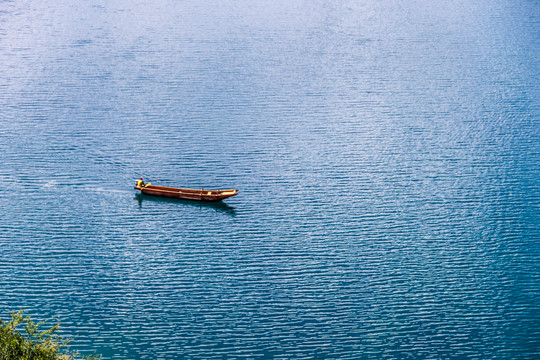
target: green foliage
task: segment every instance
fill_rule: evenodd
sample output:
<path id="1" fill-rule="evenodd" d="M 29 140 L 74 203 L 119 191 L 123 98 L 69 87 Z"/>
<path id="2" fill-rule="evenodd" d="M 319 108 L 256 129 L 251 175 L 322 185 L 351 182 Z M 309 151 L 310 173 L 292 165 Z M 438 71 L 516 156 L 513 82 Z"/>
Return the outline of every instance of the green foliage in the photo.
<path id="1" fill-rule="evenodd" d="M 0 360 L 68 360 L 83 359 L 92 360 L 101 358 L 95 356 L 83 357 L 79 357 L 80 354 L 64 352 L 69 341 L 55 334 L 59 327 L 59 323 L 43 331 L 39 329 L 49 321 L 45 321 L 36 323 L 29 317 L 23 317 L 23 311 L 15 313 L 11 313 L 11 319 L 8 323 L 0 319 Z M 19 324 L 25 328 L 21 332 L 18 328 Z"/>

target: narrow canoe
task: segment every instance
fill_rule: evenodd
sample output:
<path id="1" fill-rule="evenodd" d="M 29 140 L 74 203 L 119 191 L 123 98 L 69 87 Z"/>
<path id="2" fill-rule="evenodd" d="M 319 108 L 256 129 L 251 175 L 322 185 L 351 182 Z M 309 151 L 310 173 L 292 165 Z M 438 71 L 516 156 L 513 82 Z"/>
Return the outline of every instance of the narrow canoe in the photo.
<path id="1" fill-rule="evenodd" d="M 144 187 L 135 186 L 134 189 L 141 191 L 141 193 L 148 195 L 189 200 L 204 201 L 218 201 L 237 195 L 239 191 L 238 189 L 224 190 L 189 189 L 176 188 L 151 185 Z"/>

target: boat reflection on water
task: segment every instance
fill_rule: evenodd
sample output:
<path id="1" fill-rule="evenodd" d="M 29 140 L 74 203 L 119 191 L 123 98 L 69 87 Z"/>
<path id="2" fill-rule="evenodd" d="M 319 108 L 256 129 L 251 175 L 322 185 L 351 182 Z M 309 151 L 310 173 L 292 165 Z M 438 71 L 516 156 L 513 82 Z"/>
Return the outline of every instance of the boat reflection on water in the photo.
<path id="1" fill-rule="evenodd" d="M 236 209 L 232 207 L 221 201 L 213 202 L 208 202 L 192 200 L 178 199 L 173 198 L 159 197 L 138 193 L 134 195 L 138 203 L 140 208 L 142 208 L 142 204 L 147 201 L 154 202 L 169 203 L 173 203 L 192 206 L 197 206 L 201 208 L 209 208 L 214 210 L 232 215 L 236 215 Z"/>

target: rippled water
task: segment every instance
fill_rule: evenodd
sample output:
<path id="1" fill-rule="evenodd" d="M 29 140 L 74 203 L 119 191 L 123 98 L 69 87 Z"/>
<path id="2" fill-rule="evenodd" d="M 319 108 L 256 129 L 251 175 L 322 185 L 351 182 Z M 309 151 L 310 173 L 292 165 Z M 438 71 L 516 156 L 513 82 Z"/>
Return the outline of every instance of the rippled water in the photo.
<path id="1" fill-rule="evenodd" d="M 63 335 L 74 338 L 72 348 L 103 354 L 105 359 L 252 359 L 327 358 L 532 359 L 540 356 L 539 187 L 539 5 L 537 1 L 333 1 L 238 1 L 226 2 L 118 1 L 43 1 L 0 2 L 0 269 L 0 317 L 20 308 L 41 319 L 59 315 Z M 157 185 L 241 189 L 240 195 L 215 206 L 137 196 L 131 186 L 140 175 Z"/>

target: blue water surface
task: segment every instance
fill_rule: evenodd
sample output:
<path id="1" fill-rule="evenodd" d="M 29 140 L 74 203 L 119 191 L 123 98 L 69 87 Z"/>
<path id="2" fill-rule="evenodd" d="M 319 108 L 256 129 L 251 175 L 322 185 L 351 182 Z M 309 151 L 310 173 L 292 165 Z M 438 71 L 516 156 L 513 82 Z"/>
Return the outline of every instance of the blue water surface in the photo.
<path id="1" fill-rule="evenodd" d="M 65 1 L 0 1 L 0 318 L 20 309 L 39 319 L 59 316 L 62 336 L 73 337 L 72 348 L 84 354 L 99 353 L 106 359 L 533 359 L 540 357 L 540 234 L 539 230 L 540 4 L 535 0 L 367 1 Z M 240 188 L 240 195 L 214 205 L 139 197 L 131 187 L 140 176 L 157 185 L 199 188 Z"/>

